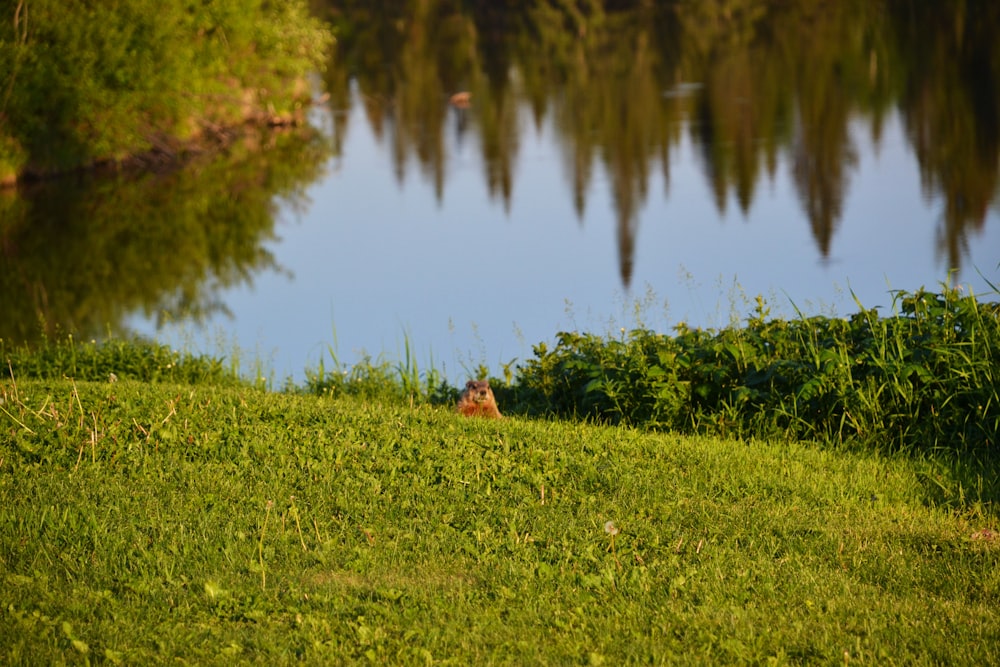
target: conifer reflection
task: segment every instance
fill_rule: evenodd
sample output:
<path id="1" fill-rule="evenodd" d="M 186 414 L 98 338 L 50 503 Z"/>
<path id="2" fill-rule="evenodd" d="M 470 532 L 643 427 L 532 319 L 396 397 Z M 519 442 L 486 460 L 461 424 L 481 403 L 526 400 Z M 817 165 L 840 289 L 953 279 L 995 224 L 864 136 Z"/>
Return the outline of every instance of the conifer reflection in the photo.
<path id="1" fill-rule="evenodd" d="M 325 76 L 332 98 L 347 102 L 349 81 L 356 81 L 374 133 L 390 142 L 400 179 L 413 157 L 443 197 L 447 156 L 442 139 L 449 126 L 478 136 L 489 191 L 509 205 L 520 135 L 531 128 L 518 121 L 525 111 L 537 127 L 550 118 L 557 133 L 575 210 L 582 217 L 596 163 L 609 173 L 616 212 L 622 282 L 630 280 L 638 214 L 657 169 L 668 178 L 670 157 L 686 127 L 700 154 L 705 174 L 721 213 L 732 196 L 745 214 L 751 207 L 760 182 L 786 163 L 821 257 L 829 254 L 858 159 L 851 132 L 864 125 L 877 143 L 887 114 L 899 111 L 914 147 L 928 196 L 943 199 L 939 250 L 951 267 L 959 267 L 969 231 L 982 228 L 989 204 L 997 198 L 1000 109 L 1000 4 L 985 0 L 941 4 L 891 0 L 826 3 L 762 0 L 677 0 L 663 4 L 623 0 L 561 0 L 553 2 L 425 0 L 373 3 L 356 0 L 313 0 L 338 29 L 338 50 Z M 472 93 L 471 108 L 449 110 L 448 97 L 460 89 Z"/>

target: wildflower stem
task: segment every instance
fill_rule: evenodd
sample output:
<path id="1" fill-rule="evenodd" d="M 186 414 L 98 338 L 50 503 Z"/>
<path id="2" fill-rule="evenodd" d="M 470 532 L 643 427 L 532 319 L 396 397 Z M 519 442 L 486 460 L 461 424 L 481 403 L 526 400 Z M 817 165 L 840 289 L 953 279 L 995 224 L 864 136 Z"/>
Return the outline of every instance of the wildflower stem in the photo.
<path id="1" fill-rule="evenodd" d="M 262 590 L 266 589 L 266 574 L 263 556 L 263 543 L 270 511 L 273 505 L 273 501 L 268 500 L 266 507 L 266 512 L 258 545 L 258 553 L 261 570 L 262 584 Z"/>

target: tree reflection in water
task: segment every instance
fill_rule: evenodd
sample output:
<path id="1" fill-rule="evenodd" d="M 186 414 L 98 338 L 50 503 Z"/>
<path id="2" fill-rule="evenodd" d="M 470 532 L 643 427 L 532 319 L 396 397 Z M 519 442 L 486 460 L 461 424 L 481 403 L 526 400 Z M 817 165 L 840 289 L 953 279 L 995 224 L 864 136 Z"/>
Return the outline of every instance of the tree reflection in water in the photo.
<path id="1" fill-rule="evenodd" d="M 329 142 L 312 130 L 250 132 L 221 155 L 215 153 L 163 173 L 81 174 L 21 187 L 20 191 L 0 189 L 0 294 L 3 300 L 0 339 L 27 343 L 43 336 L 70 333 L 90 338 L 126 333 L 120 330 L 125 316 L 136 311 L 160 318 L 202 320 L 226 308 L 217 295 L 226 288 L 252 283 L 253 276 L 264 269 L 280 270 L 264 244 L 274 238 L 275 213 L 282 201 L 301 208 L 302 189 L 317 178 L 330 155 Z"/>
<path id="2" fill-rule="evenodd" d="M 279 268 L 264 245 L 273 238 L 277 207 L 300 199 L 346 136 L 352 101 L 360 100 L 367 125 L 391 154 L 396 177 L 401 183 L 414 162 L 429 179 L 440 201 L 447 187 L 450 134 L 480 150 L 488 194 L 509 209 L 514 196 L 515 168 L 527 133 L 550 126 L 560 151 L 576 214 L 582 222 L 597 174 L 606 174 L 615 212 L 618 264 L 622 285 L 631 283 L 640 214 L 657 173 L 670 185 L 670 166 L 686 143 L 694 147 L 719 213 L 733 200 L 746 215 L 762 186 L 786 168 L 820 257 L 829 255 L 858 166 L 857 127 L 864 127 L 877 147 L 886 122 L 898 114 L 920 170 L 925 198 L 941 209 L 936 251 L 949 268 L 961 266 L 971 234 L 981 230 L 997 198 L 1000 135 L 1000 4 L 992 0 L 932 3 L 891 0 L 828 2 L 749 0 L 602 1 L 312 0 L 314 10 L 334 25 L 338 45 L 322 77 L 335 124 L 326 135 L 310 130 L 261 135 L 219 159 L 199 161 L 171 173 L 67 178 L 19 192 L 0 191 L 0 338 L 27 341 L 62 330 L 90 337 L 117 330 L 127 314 L 136 312 L 199 319 L 226 308 L 219 296 L 225 288 L 249 284 L 260 270 Z M 469 105 L 448 103 L 458 92 L 469 92 Z"/>
<path id="3" fill-rule="evenodd" d="M 356 79 L 364 100 L 367 119 L 377 136 L 391 144 L 398 178 L 404 179 L 408 161 L 415 157 L 443 196 L 447 157 L 443 137 L 452 116 L 478 134 L 489 191 L 509 206 L 520 135 L 518 108 L 526 105 L 537 127 L 551 115 L 566 159 L 577 213 L 582 216 L 596 161 L 610 175 L 617 218 L 622 284 L 629 285 L 639 211 L 657 169 L 668 175 L 669 161 L 687 131 L 701 153 L 704 171 L 721 213 L 731 193 L 746 213 L 763 178 L 773 175 L 784 155 L 820 255 L 828 256 L 858 160 L 849 125 L 864 121 L 876 144 L 888 113 L 900 113 L 920 165 L 926 197 L 943 199 L 938 250 L 951 267 L 960 267 L 969 230 L 980 230 L 998 191 L 1000 133 L 1000 3 L 984 0 L 955 3 L 915 3 L 904 0 L 852 0 L 830 3 L 759 0 L 679 0 L 663 3 L 585 0 L 553 2 L 422 0 L 387 2 L 313 0 L 318 11 L 338 27 L 338 49 L 324 77 L 335 104 L 349 105 L 349 83 Z M 474 105 L 458 114 L 444 102 L 458 90 L 471 91 Z"/>

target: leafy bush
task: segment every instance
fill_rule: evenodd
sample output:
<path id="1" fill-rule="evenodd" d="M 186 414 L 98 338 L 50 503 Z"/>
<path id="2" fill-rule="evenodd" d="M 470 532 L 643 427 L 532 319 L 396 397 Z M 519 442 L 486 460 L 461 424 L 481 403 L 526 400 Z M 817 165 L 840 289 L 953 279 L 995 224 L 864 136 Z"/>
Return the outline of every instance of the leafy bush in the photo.
<path id="1" fill-rule="evenodd" d="M 280 116 L 289 115 L 309 92 L 304 77 L 320 66 L 331 37 L 319 22 L 309 17 L 302 1 L 229 0 L 209 3 L 164 3 L 153 0 L 101 3 L 67 3 L 56 0 L 33 0 L 28 7 L 20 2 L 0 15 L 0 61 L 8 65 L 0 71 L 0 168 L 0 175 L 13 169 L 44 172 L 69 169 L 99 161 L 114 160 L 189 139 L 207 129 L 239 123 L 259 115 Z"/>
<path id="2" fill-rule="evenodd" d="M 862 310 L 850 318 L 802 317 L 796 320 L 765 319 L 768 313 L 762 300 L 746 326 L 706 331 L 679 326 L 674 337 L 639 329 L 614 340 L 587 334 L 561 333 L 553 350 L 543 344 L 535 347 L 536 357 L 521 368 L 510 398 L 525 412 L 583 416 L 662 429 L 753 437 L 781 436 L 836 442 L 862 442 L 882 448 L 963 450 L 991 454 L 1000 426 L 1000 303 L 981 303 L 972 295 L 963 296 L 957 289 L 945 288 L 939 295 L 922 290 L 894 293 L 893 315 L 881 318 L 875 310 Z"/>

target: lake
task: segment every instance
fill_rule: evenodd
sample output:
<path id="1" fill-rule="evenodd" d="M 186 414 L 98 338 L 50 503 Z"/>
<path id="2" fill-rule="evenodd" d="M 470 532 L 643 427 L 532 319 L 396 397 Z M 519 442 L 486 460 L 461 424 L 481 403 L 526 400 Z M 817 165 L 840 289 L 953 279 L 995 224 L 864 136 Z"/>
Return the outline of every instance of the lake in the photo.
<path id="1" fill-rule="evenodd" d="M 43 332 L 70 331 L 85 337 L 139 334 L 195 351 L 228 356 L 238 347 L 245 370 L 301 381 L 306 367 L 371 358 L 433 365 L 457 383 L 483 364 L 495 373 L 564 329 L 610 334 L 638 325 L 668 333 L 677 323 L 718 328 L 747 317 L 761 294 L 776 317 L 802 313 L 847 316 L 861 305 L 891 311 L 893 290 L 935 289 L 945 280 L 997 300 L 989 285 L 1000 285 L 1000 11 L 997 3 L 969 2 L 946 8 L 903 2 L 667 3 L 655 9 L 629 3 L 585 3 L 587 10 L 433 2 L 396 3 L 376 16 L 361 2 L 318 3 L 339 38 L 327 70 L 318 77 L 309 128 L 255 135 L 239 146 L 165 174 L 84 174 L 0 194 L 1 296 L 9 315 L 0 337 L 33 341 Z"/>

